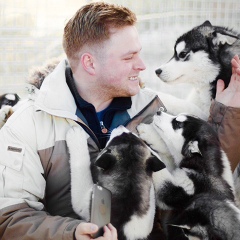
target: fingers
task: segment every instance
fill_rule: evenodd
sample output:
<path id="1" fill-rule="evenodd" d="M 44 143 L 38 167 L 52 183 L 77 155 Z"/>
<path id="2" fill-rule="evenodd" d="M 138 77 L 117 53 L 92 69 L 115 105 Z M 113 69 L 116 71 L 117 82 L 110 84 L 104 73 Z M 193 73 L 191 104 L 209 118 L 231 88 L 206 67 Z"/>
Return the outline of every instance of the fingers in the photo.
<path id="1" fill-rule="evenodd" d="M 216 94 L 217 95 L 222 92 L 223 92 L 223 91 L 225 87 L 224 81 L 220 79 L 217 81 L 217 85 Z"/>
<path id="2" fill-rule="evenodd" d="M 238 63 L 240 63 L 239 56 L 237 55 L 235 55 L 234 58 Z"/>
<path id="3" fill-rule="evenodd" d="M 235 54 L 234 59 L 236 62 L 238 66 L 237 65 L 236 72 L 239 76 L 240 74 L 240 60 L 237 54 L 236 56 Z M 239 79 L 238 78 L 238 80 L 239 80 Z"/>
<path id="4" fill-rule="evenodd" d="M 235 55 L 231 61 L 232 67 L 232 71 L 233 69 L 232 73 L 236 73 L 236 71 L 239 67 L 240 69 L 240 61 L 238 55 Z"/>
<path id="5" fill-rule="evenodd" d="M 238 68 L 237 67 L 236 72 L 240 77 L 240 68 Z"/>
<path id="6" fill-rule="evenodd" d="M 232 74 L 231 79 L 229 84 L 231 84 L 229 85 L 233 84 L 233 82 L 238 81 L 240 81 L 240 61 L 238 55 L 235 55 L 231 61 L 232 69 Z"/>
<path id="7" fill-rule="evenodd" d="M 83 239 L 83 238 L 85 234 L 85 239 L 90 239 L 90 237 L 89 236 L 94 233 L 97 232 L 98 228 L 98 226 L 94 224 L 90 223 L 80 223 L 77 227 L 75 232 L 75 236 L 77 240 L 79 239 Z"/>
<path id="8" fill-rule="evenodd" d="M 110 223 L 109 222 L 108 227 L 110 230 L 112 235 L 112 239 L 117 239 L 117 231 L 115 227 Z"/>
<path id="9" fill-rule="evenodd" d="M 119 239 L 117 237 L 117 231 L 115 227 L 110 223 L 108 225 L 104 226 L 104 233 L 103 237 L 99 237 L 98 240 L 115 240 Z"/>

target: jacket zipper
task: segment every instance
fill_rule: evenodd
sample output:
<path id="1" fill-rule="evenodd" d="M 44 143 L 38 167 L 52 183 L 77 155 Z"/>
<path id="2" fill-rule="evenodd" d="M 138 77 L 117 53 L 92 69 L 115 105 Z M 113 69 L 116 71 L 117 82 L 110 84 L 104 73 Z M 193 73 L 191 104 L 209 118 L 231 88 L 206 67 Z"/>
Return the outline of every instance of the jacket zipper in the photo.
<path id="1" fill-rule="evenodd" d="M 100 146 L 99 142 L 96 136 L 92 130 L 85 124 L 78 121 L 77 122 L 78 124 L 84 128 L 82 129 L 86 129 L 85 130 L 90 136 L 96 144 L 99 149 L 100 152 L 102 150 Z"/>
<path id="2" fill-rule="evenodd" d="M 98 147 L 100 151 L 102 150 L 100 146 L 99 142 L 96 136 L 92 130 L 86 125 L 85 124 L 78 121 L 77 122 L 84 128 L 85 128 L 94 141 Z M 155 101 L 156 98 L 157 100 L 158 96 L 155 96 L 149 104 L 144 107 L 141 111 L 132 118 L 127 121 L 123 124 L 125 126 L 140 115 Z M 103 121 L 100 121 L 100 126 L 103 133 L 105 133 L 106 130 L 108 133 L 108 129 L 104 126 Z"/>
<path id="3" fill-rule="evenodd" d="M 104 121 L 100 121 L 100 126 L 102 133 L 106 134 L 107 132 L 108 134 L 108 130 L 105 126 L 103 122 Z"/>

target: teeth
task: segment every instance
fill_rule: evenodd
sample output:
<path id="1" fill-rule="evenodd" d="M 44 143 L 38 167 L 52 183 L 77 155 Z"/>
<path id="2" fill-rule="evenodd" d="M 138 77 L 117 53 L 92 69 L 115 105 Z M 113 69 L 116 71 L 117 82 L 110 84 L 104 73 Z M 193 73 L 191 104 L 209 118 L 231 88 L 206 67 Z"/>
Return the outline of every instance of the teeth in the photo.
<path id="1" fill-rule="evenodd" d="M 137 77 L 129 77 L 129 80 L 134 81 L 132 80 L 137 80 L 139 78 Z"/>

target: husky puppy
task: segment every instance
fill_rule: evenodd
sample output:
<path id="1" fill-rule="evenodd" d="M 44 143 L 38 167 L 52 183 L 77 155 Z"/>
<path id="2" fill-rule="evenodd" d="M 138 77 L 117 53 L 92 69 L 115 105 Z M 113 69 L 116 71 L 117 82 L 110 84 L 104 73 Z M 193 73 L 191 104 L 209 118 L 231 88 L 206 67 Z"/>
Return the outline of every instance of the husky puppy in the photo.
<path id="1" fill-rule="evenodd" d="M 4 125 L 6 121 L 10 116 L 13 112 L 13 108 L 12 107 L 16 105 L 19 102 L 20 98 L 16 93 L 6 93 L 0 96 L 0 130 L 3 125 Z"/>
<path id="2" fill-rule="evenodd" d="M 54 70 L 60 61 L 61 58 L 52 58 L 45 63 L 41 66 L 31 68 L 29 72 L 28 81 L 31 84 L 27 84 L 26 88 L 30 98 L 33 96 L 30 96 L 35 90 L 40 88 L 42 83 L 47 76 L 48 75 Z M 0 129 L 11 115 L 14 112 L 23 104 L 28 100 L 28 98 L 22 99 L 15 93 L 6 93 L 8 94 L 1 95 L 0 98 Z M 35 87 L 32 86 L 34 85 Z"/>
<path id="3" fill-rule="evenodd" d="M 87 149 L 86 133 L 78 128 L 69 131 L 67 135 L 67 142 L 69 147 L 72 185 L 72 204 L 76 213 L 85 219 L 90 220 L 89 211 L 91 191 L 94 182 L 108 189 L 112 192 L 112 196 L 111 223 L 117 228 L 119 240 L 129 240 L 146 239 L 152 230 L 155 213 L 155 196 L 152 178 L 152 173 L 166 167 L 161 161 L 143 141 L 124 127 L 120 126 L 112 132 L 106 147 L 102 151 L 94 162 L 90 164 L 90 160 Z"/>
<path id="4" fill-rule="evenodd" d="M 170 172 L 166 171 L 153 174 L 157 205 L 162 209 L 175 210 L 166 221 L 167 229 L 171 228 L 171 232 L 167 233 L 168 239 L 185 239 L 174 236 L 173 226 L 183 230 L 188 239 L 195 239 L 206 240 L 210 239 L 227 240 L 235 240 L 240 239 L 240 210 L 236 207 L 234 193 L 233 180 L 229 162 L 225 153 L 221 148 L 217 135 L 210 125 L 206 122 L 198 118 L 188 115 L 181 114 L 174 116 L 159 111 L 159 115 L 154 117 L 153 123 L 155 130 L 165 141 L 174 160 L 175 165 L 175 169 Z M 177 230 L 176 234 L 180 234 Z"/>
<path id="5" fill-rule="evenodd" d="M 13 106 L 17 104 L 17 103 L 20 99 L 20 97 L 15 93 L 6 93 L 0 96 L 0 109 L 5 106 Z"/>
<path id="6" fill-rule="evenodd" d="M 181 112 L 187 112 L 198 116 L 207 120 L 211 100 L 215 98 L 216 92 L 216 83 L 218 79 L 224 80 L 226 86 L 228 86 L 232 72 L 231 67 L 231 60 L 235 54 L 240 55 L 240 34 L 228 28 L 219 26 L 213 26 L 209 21 L 205 21 L 204 23 L 192 29 L 178 38 L 174 47 L 174 54 L 168 62 L 162 65 L 155 71 L 157 75 L 162 81 L 160 84 L 161 88 L 159 95 L 169 112 L 175 115 Z M 182 83 L 191 85 L 193 91 L 189 91 L 189 88 L 181 88 L 181 91 L 186 91 L 182 95 L 187 97 L 184 99 L 178 99 L 169 95 L 171 89 L 177 90 Z"/>

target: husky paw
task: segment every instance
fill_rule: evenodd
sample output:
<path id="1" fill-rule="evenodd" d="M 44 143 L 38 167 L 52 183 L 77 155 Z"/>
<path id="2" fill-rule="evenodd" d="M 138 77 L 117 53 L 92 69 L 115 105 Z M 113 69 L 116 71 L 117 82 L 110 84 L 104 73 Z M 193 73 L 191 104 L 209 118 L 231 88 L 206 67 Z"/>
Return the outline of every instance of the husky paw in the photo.
<path id="1" fill-rule="evenodd" d="M 183 170 L 185 169 L 177 169 L 173 171 L 174 183 L 175 185 L 183 188 L 185 192 L 189 195 L 193 195 L 195 191 L 194 185 L 192 181 L 188 176 L 186 171 Z"/>
<path id="2" fill-rule="evenodd" d="M 154 150 L 158 152 L 159 152 L 159 146 L 162 146 L 164 144 L 161 138 L 155 130 L 152 124 L 144 124 L 142 123 L 137 126 L 137 130 L 140 138 L 144 141 Z"/>
<path id="3" fill-rule="evenodd" d="M 162 170 L 157 172 L 153 172 L 153 179 L 154 189 L 155 187 L 156 191 L 158 191 L 163 187 L 165 182 L 172 182 L 173 180 L 173 178 L 170 172 L 166 169 L 166 168 Z"/>
<path id="4" fill-rule="evenodd" d="M 142 123 L 137 126 L 137 130 L 139 134 L 140 138 L 142 138 L 144 140 L 149 141 L 151 138 L 151 132 L 154 130 L 151 124 L 146 124 Z"/>
<path id="5" fill-rule="evenodd" d="M 153 124 L 144 124 L 142 123 L 137 126 L 137 130 L 140 138 L 147 143 L 147 145 L 156 152 L 157 152 L 166 166 L 170 171 L 175 168 L 175 164 L 174 163 L 173 158 L 170 153 L 166 145 L 166 144 L 161 137 L 157 132 L 155 129 Z"/>
<path id="6" fill-rule="evenodd" d="M 166 191 L 166 184 L 170 182 L 172 183 L 174 181 L 173 177 L 169 171 L 166 168 L 162 170 L 157 172 L 154 172 L 153 175 L 153 182 L 155 191 L 156 199 L 157 206 L 162 209 L 168 210 L 173 209 L 165 203 L 164 202 L 162 199 L 162 196 L 165 195 Z"/>

